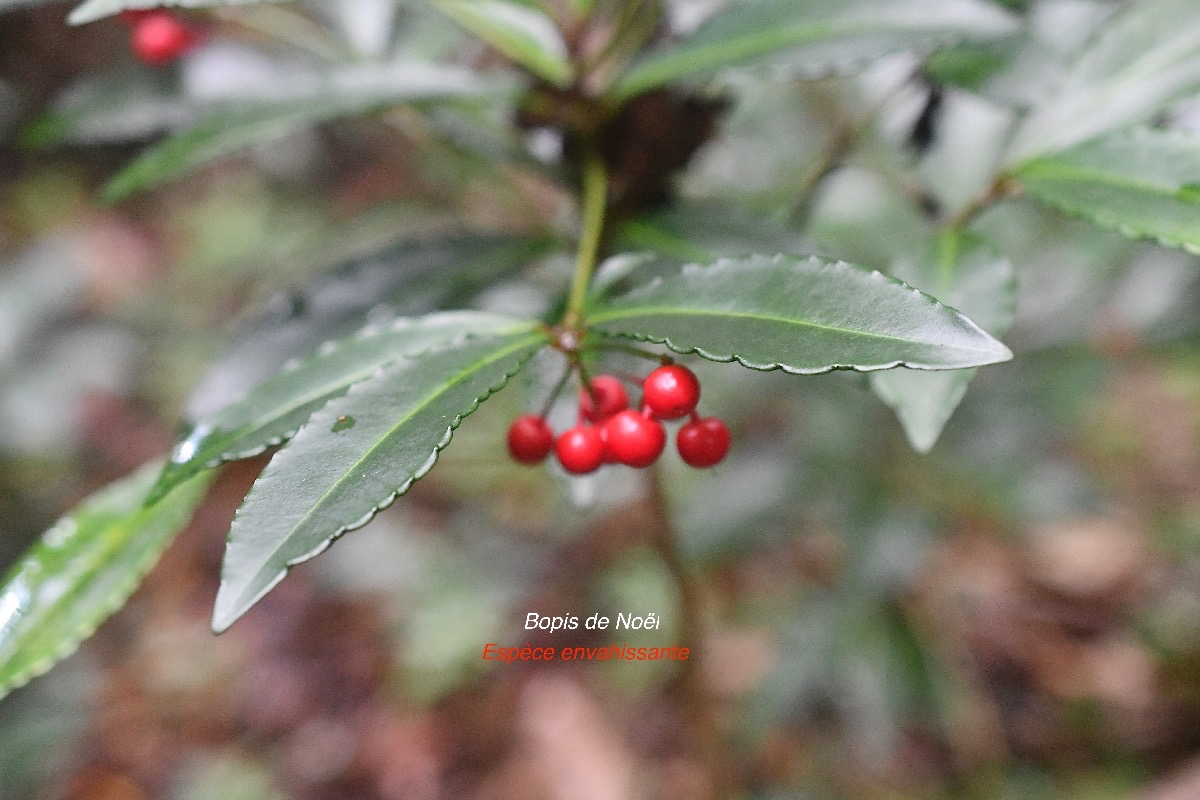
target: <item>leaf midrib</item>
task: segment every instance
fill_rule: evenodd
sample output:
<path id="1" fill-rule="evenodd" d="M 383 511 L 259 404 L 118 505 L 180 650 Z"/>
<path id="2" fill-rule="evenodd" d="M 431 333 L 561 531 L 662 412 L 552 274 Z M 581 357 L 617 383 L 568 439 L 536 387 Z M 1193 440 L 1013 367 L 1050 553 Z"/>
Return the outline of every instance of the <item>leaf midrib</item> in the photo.
<path id="1" fill-rule="evenodd" d="M 220 452 L 212 457 L 228 460 L 236 457 L 240 452 L 229 452 L 232 446 L 252 433 L 281 420 L 306 405 L 333 394 L 367 378 L 382 366 L 386 366 L 390 361 L 363 368 L 343 376 L 341 380 L 328 382 L 319 389 L 297 398 L 295 402 L 284 406 L 275 406 L 276 412 L 269 412 L 257 415 L 251 420 L 228 432 L 220 447 Z M 402 353 L 395 360 L 406 357 Z"/>
<path id="2" fill-rule="evenodd" d="M 219 455 L 214 457 L 226 459 L 233 455 L 228 452 L 231 443 L 236 442 L 247 435 L 247 429 L 258 430 L 294 412 L 304 406 L 368 378 L 379 369 L 390 365 L 404 358 L 411 358 L 447 342 L 430 341 L 424 347 L 408 352 L 401 351 L 350 373 L 344 373 L 342 379 L 326 381 L 319 389 L 311 391 L 277 413 L 262 413 L 228 433 Z M 319 360 L 335 359 L 345 355 L 345 347 L 306 362 L 295 370 L 284 374 L 290 376 Z M 516 326 L 511 330 L 488 331 L 474 335 L 502 336 L 518 334 L 524 326 Z M 214 417 L 214 422 L 224 415 L 219 414 Z"/>
<path id="3" fill-rule="evenodd" d="M 590 321 L 594 325 L 618 319 L 647 315 L 676 316 L 714 316 L 780 323 L 826 331 L 852 336 L 952 348 L 972 352 L 991 352 L 996 348 L 976 348 L 959 345 L 941 345 L 923 340 L 840 327 L 773 315 L 705 309 L 698 310 L 666 306 L 641 306 L 630 309 L 621 309 L 604 314 L 594 315 Z"/>
<path id="4" fill-rule="evenodd" d="M 1133 189 L 1169 199 L 1177 199 L 1178 193 L 1185 183 L 1173 188 L 1166 184 L 1153 182 L 1120 173 L 1106 171 L 1101 168 L 1080 165 L 1049 159 L 1039 159 L 1028 163 L 1017 171 L 1018 181 L 1029 176 L 1035 181 L 1067 181 L 1076 180 L 1112 188 Z"/>

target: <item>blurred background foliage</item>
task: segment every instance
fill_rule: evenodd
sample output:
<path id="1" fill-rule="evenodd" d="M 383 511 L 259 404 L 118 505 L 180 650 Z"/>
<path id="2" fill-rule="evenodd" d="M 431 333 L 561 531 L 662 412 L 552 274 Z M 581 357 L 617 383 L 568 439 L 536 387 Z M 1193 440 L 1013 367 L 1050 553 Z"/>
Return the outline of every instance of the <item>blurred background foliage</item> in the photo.
<path id="1" fill-rule="evenodd" d="M 933 452 L 918 456 L 861 374 L 798 377 L 698 362 L 706 408 L 728 419 L 736 443 L 728 462 L 709 472 L 667 463 L 663 481 L 687 559 L 699 576 L 706 633 L 696 642 L 730 744 L 733 779 L 749 798 L 1028 798 L 1173 800 L 1200 796 L 1200 278 L 1193 255 L 1127 240 L 1016 200 L 986 211 L 974 228 L 1008 253 L 1019 273 L 1012 363 L 982 370 Z M 641 636 L 646 644 L 678 642 L 676 590 L 644 539 L 656 520 L 636 475 L 606 474 L 569 481 L 513 465 L 503 454 L 504 429 L 553 371 L 532 369 L 468 420 L 438 468 L 395 507 L 299 569 L 221 638 L 208 632 L 225 528 L 262 460 L 234 464 L 132 601 L 63 665 L 0 703 L 0 798 L 111 799 L 689 798 L 700 779 L 670 664 L 617 664 L 546 668 L 482 663 L 483 643 L 536 641 L 520 628 L 525 613 L 659 612 L 665 629 Z M 569 268 L 552 243 L 570 232 L 571 195 L 537 166 L 538 142 L 513 141 L 504 117 L 485 107 L 401 111 L 310 126 L 117 206 L 98 202 L 100 187 L 152 137 L 189 119 L 189 105 L 237 75 L 286 82 L 288 63 L 332 57 L 364 62 L 397 52 L 495 58 L 420 4 L 345 0 L 220 11 L 221 37 L 165 73 L 136 66 L 115 18 L 72 29 L 58 5 L 0 15 L 0 562 L 7 563 L 79 498 L 166 451 L 189 393 L 236 334 L 322 313 L 312 300 L 331 297 L 331 320 L 353 281 L 331 295 L 301 288 L 348 260 L 459 229 L 549 237 L 544 253 L 472 303 L 523 312 L 548 307 Z M 910 56 L 885 59 L 856 76 L 792 83 L 742 76 L 717 130 L 679 181 L 676 204 L 628 226 L 626 238 L 669 237 L 712 254 L 771 249 L 818 252 L 886 269 L 926 225 L 927 205 L 957 206 L 989 180 L 1011 97 L 1029 89 L 1020 75 L 1079 47 L 1113 4 L 1078 0 L 1033 3 L 1037 57 L 962 47 L 924 64 Z M 103 76 L 119 75 L 145 111 L 140 119 L 78 104 Z M 86 135 L 35 148 L 60 113 L 93 113 Z M 932 134 L 918 137 L 933 85 L 922 74 L 941 80 Z M 852 134 L 854 156 L 825 176 L 827 154 Z"/>

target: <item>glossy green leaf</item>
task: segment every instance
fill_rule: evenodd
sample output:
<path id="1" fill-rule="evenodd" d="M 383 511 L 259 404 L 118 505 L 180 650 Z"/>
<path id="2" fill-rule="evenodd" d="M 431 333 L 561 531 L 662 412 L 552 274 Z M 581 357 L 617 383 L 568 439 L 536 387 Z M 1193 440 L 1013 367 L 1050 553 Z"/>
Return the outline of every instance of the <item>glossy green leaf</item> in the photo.
<path id="1" fill-rule="evenodd" d="M 1181 247 L 1200 254 L 1200 136 L 1190 132 L 1141 129 L 1117 133 L 1052 155 L 1026 162 L 1013 174 L 1017 181 L 1034 197 L 1058 209 L 1134 238 L 1147 238 L 1166 245 Z"/>
<path id="2" fill-rule="evenodd" d="M 339 535 L 364 525 L 430 470 L 462 420 L 499 389 L 548 341 L 545 333 L 528 324 L 524 331 L 498 336 L 465 338 L 437 350 L 395 362 L 323 407 L 270 462 L 239 508 L 231 528 L 213 620 L 214 630 L 223 631 L 282 579 L 290 567 L 318 555 Z"/>
<path id="3" fill-rule="evenodd" d="M 643 59 L 618 81 L 614 91 L 623 100 L 677 79 L 698 74 L 709 74 L 721 68 L 762 63 L 804 77 L 819 77 L 892 52 L 930 49 L 937 45 L 1002 36 L 1015 30 L 1016 23 L 1007 13 L 982 0 L 777 0 L 735 0 L 676 45 Z"/>
<path id="4" fill-rule="evenodd" d="M 1009 163 L 1019 163 L 1033 157 L 1062 150 L 1109 132 L 1145 121 L 1175 101 L 1200 89 L 1200 4 L 1190 0 L 1143 0 L 1126 4 L 1120 14 L 1101 27 L 1099 35 L 1083 50 L 1055 92 L 1034 108 L 1015 134 Z"/>
<path id="5" fill-rule="evenodd" d="M 89 23 L 128 10 L 176 7 L 181 8 L 200 8 L 286 2 L 291 0 L 86 0 L 74 9 L 67 18 L 69 23 L 75 25 Z"/>
<path id="6" fill-rule="evenodd" d="M 456 100 L 508 94 L 512 87 L 508 83 L 486 80 L 468 70 L 454 66 L 401 62 L 382 69 L 372 66 L 361 70 L 339 71 L 323 76 L 311 85 L 300 84 L 290 96 L 257 106 L 215 112 L 183 131 L 154 146 L 114 177 L 104 188 L 105 200 L 112 202 L 190 172 L 195 169 L 255 145 L 268 143 L 309 126 L 341 117 L 365 113 L 400 104 Z"/>
<path id="7" fill-rule="evenodd" d="M 569 85 L 574 76 L 566 45 L 554 23 L 545 13 L 531 6 L 506 0 L 435 0 L 435 6 L 461 25 L 514 61 L 530 70 L 534 74 L 560 87 Z"/>
<path id="8" fill-rule="evenodd" d="M 993 335 L 1002 336 L 1011 324 L 1015 300 L 1015 274 L 1011 263 L 977 240 L 949 235 L 922 260 L 898 265 L 891 274 L 970 315 L 971 319 Z M 875 373 L 870 376 L 872 390 L 895 411 L 913 448 L 920 452 L 928 452 L 937 441 L 945 425 L 961 401 L 977 369 L 936 372 L 897 370 Z"/>
<path id="9" fill-rule="evenodd" d="M 158 497 L 195 473 L 225 461 L 252 456 L 291 437 L 317 409 L 348 390 L 354 384 L 372 377 L 384 366 L 403 357 L 418 354 L 467 335 L 499 335 L 529 329 L 531 321 L 481 312 L 462 311 L 434 314 L 417 318 L 402 318 L 383 326 L 372 326 L 348 338 L 326 343 L 313 355 L 274 375 L 236 402 L 196 423 L 192 431 L 176 445 L 151 498 Z"/>
<path id="10" fill-rule="evenodd" d="M 158 472 L 158 464 L 153 464 L 89 496 L 77 508 L 60 520 L 10 569 L 0 590 L 0 697 L 41 674 L 70 653 L 108 617 L 123 604 L 178 530 L 186 523 L 211 483 L 212 473 L 197 476 L 154 505 L 143 505 Z"/>
<path id="11" fill-rule="evenodd" d="M 796 374 L 813 374 L 841 368 L 867 371 L 903 366 L 919 369 L 956 369 L 1000 362 L 1011 358 L 1010 350 L 961 314 L 895 279 L 845 263 L 812 257 L 759 255 L 721 260 L 708 267 L 689 266 L 673 276 L 657 280 L 607 303 L 590 316 L 589 326 L 595 333 L 663 344 L 679 353 L 695 353 L 716 361 L 736 361 L 753 369 L 779 369 Z"/>

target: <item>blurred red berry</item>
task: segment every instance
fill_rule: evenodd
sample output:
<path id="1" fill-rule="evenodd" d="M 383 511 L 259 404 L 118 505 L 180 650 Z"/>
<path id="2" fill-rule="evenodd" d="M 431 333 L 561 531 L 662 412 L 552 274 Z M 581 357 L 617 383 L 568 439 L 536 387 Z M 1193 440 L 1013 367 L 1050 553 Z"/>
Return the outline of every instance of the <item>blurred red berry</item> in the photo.
<path id="1" fill-rule="evenodd" d="M 601 422 L 628 407 L 628 396 L 624 386 L 619 379 L 608 375 L 599 375 L 591 380 L 590 391 L 586 388 L 580 390 L 579 404 L 580 412 L 585 419 L 594 422 Z"/>
<path id="2" fill-rule="evenodd" d="M 635 411 L 628 409 L 616 414 L 605 423 L 605 443 L 610 454 L 620 463 L 637 468 L 644 468 L 654 463 L 665 448 L 666 434 L 661 423 Z"/>
<path id="3" fill-rule="evenodd" d="M 724 422 L 717 418 L 701 418 L 697 417 L 682 426 L 677 433 L 676 440 L 677 449 L 683 461 L 693 467 L 702 468 L 711 467 L 722 461 L 729 449 L 731 440 L 730 433 Z"/>
<path id="4" fill-rule="evenodd" d="M 590 426 L 578 425 L 564 432 L 558 439 L 555 445 L 556 454 L 564 469 L 573 474 L 587 474 L 599 468 L 605 459 L 605 445 L 597 429 Z"/>
<path id="5" fill-rule="evenodd" d="M 538 415 L 526 414 L 515 419 L 509 429 L 507 438 L 508 450 L 513 459 L 523 464 L 535 464 L 544 460 L 554 446 L 554 432 L 544 418 Z"/>
<path id="6" fill-rule="evenodd" d="M 167 12 L 157 11 L 148 14 L 135 23 L 131 33 L 131 48 L 137 58 L 147 64 L 157 66 L 169 63 L 177 59 L 193 48 L 200 40 L 196 32 L 186 26 L 175 17 Z"/>

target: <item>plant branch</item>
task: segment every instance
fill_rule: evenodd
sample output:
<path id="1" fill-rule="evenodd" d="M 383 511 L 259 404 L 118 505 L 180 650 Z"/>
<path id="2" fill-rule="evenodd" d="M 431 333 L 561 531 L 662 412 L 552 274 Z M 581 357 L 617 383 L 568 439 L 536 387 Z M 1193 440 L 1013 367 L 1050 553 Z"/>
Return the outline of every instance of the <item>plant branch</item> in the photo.
<path id="1" fill-rule="evenodd" d="M 835 120 L 831 137 L 814 166 L 801 181 L 791 207 L 791 220 L 796 226 L 803 227 L 808 223 L 818 189 L 828 176 L 843 164 L 847 155 L 867 136 L 882 110 L 893 100 L 897 93 L 911 81 L 913 72 L 899 82 L 865 110 L 856 116 L 849 114 L 834 98 L 832 93 L 818 85 L 813 88 L 814 101 L 820 104 L 822 115 Z"/>
<path id="2" fill-rule="evenodd" d="M 562 323 L 563 329 L 572 330 L 580 323 L 588 288 L 598 260 L 604 229 L 607 206 L 608 184 L 607 172 L 602 160 L 592 147 L 584 158 L 582 202 L 583 208 L 583 227 L 580 240 L 575 273 Z"/>
<path id="3" fill-rule="evenodd" d="M 557 381 L 547 399 L 543 405 L 540 412 L 540 416 L 544 418 L 548 416 L 553 405 L 562 392 L 573 373 L 572 365 L 569 360 L 561 378 Z"/>
<path id="4" fill-rule="evenodd" d="M 1017 187 L 1006 175 L 1002 174 L 996 177 L 984 192 L 969 202 L 955 214 L 943 223 L 942 230 L 950 232 L 958 232 L 965 228 L 982 212 L 998 201 L 1017 193 Z"/>
<path id="5" fill-rule="evenodd" d="M 796 194 L 791 213 L 792 221 L 797 225 L 803 227 L 810 217 L 817 189 L 821 184 L 838 166 L 858 141 L 860 133 L 849 124 L 843 124 L 837 128 L 830 142 L 815 166 L 801 182 Z"/>
<path id="6" fill-rule="evenodd" d="M 704 679 L 703 617 L 701 584 L 689 569 L 678 546 L 678 539 L 670 517 L 660 469 L 656 467 L 650 470 L 650 496 L 655 522 L 651 527 L 650 542 L 678 588 L 680 613 L 679 640 L 692 648 L 688 660 L 680 662 L 678 685 L 688 728 L 695 737 L 696 757 L 707 772 L 708 791 L 696 800 L 725 800 L 732 797 L 732 772 L 719 725 L 713 698 Z"/>

